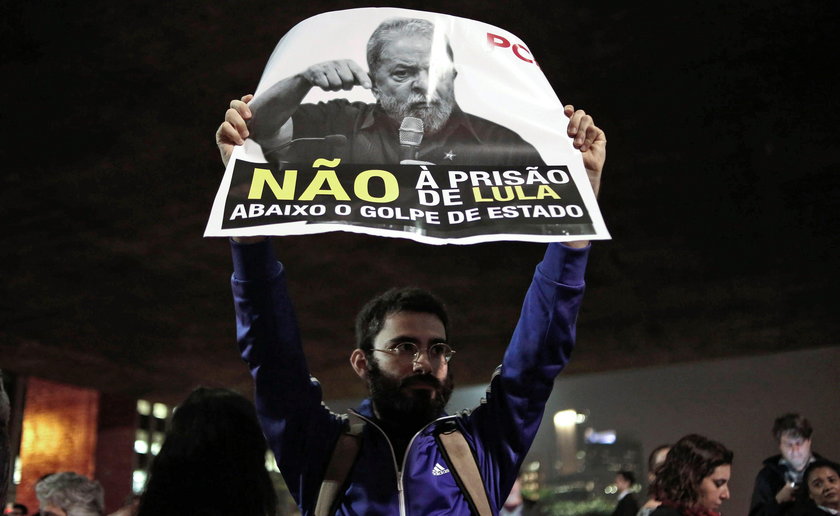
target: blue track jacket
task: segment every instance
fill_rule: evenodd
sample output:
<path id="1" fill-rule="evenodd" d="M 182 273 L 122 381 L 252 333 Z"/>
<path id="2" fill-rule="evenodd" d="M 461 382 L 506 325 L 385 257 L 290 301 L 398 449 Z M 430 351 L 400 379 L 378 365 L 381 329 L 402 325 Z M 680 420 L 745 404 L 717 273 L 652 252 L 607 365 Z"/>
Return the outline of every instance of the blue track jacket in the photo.
<path id="1" fill-rule="evenodd" d="M 365 425 L 359 455 L 351 471 L 337 514 L 344 515 L 470 515 L 469 505 L 449 470 L 449 466 L 434 437 L 446 420 L 457 424 L 474 452 L 491 506 L 496 513 L 507 497 L 538 428 L 556 376 L 568 362 L 574 344 L 576 319 L 584 288 L 583 274 L 589 249 L 574 249 L 558 244 L 549 244 L 525 297 L 521 314 L 501 366 L 496 370 L 485 398 L 476 409 L 436 420 L 416 434 L 408 446 L 400 472 L 387 436 L 373 423 Z M 304 516 L 313 513 L 324 471 L 338 437 L 344 428 L 347 417 L 330 412 L 323 404 L 320 384 L 309 376 L 294 310 L 287 293 L 284 269 L 275 257 L 269 241 L 245 246 L 232 242 L 234 269 L 232 283 L 237 319 L 237 335 L 241 353 L 254 378 L 256 407 L 265 433 L 286 482 Z M 362 417 L 373 417 L 371 402 L 367 399 L 357 410 Z"/>

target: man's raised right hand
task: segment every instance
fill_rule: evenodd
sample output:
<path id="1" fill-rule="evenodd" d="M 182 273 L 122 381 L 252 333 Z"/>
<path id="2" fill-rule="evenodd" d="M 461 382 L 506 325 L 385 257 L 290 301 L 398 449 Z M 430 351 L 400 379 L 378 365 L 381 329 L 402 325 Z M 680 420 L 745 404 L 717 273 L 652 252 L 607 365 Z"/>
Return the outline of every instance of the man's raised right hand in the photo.
<path id="1" fill-rule="evenodd" d="M 309 67 L 300 74 L 310 85 L 318 87 L 326 91 L 350 90 L 356 86 L 361 86 L 366 89 L 371 89 L 372 85 L 370 78 L 367 73 L 354 61 L 350 59 L 342 59 L 329 61 L 318 63 Z"/>

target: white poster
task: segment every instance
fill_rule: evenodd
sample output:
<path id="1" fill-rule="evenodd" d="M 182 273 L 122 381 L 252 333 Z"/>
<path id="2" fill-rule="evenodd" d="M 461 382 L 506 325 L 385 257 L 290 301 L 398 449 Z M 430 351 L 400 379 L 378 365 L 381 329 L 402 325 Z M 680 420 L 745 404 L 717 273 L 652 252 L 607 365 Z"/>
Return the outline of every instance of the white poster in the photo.
<path id="1" fill-rule="evenodd" d="M 345 231 L 404 238 L 435 244 L 513 240 L 546 242 L 609 238 L 578 152 L 565 132 L 568 121 L 560 102 L 527 46 L 516 35 L 487 24 L 453 16 L 394 8 L 366 8 L 325 13 L 303 21 L 282 38 L 270 59 L 251 103 L 250 138 L 234 151 L 214 203 L 204 236 L 293 235 Z"/>

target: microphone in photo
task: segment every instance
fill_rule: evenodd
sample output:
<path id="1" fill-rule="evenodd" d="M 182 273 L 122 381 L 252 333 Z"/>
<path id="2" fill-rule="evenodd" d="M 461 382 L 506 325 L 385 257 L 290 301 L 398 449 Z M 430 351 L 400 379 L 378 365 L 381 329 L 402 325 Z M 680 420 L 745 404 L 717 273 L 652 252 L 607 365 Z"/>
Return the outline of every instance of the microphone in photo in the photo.
<path id="1" fill-rule="evenodd" d="M 420 143 L 422 142 L 424 131 L 423 121 L 415 117 L 404 117 L 399 129 L 400 155 L 401 165 L 406 161 L 416 161 Z"/>

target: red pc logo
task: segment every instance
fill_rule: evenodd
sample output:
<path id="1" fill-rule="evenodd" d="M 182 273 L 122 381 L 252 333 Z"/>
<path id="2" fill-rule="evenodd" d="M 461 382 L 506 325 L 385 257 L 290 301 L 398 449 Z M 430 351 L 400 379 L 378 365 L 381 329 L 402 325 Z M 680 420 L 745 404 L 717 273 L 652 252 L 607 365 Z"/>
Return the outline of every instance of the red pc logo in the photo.
<path id="1" fill-rule="evenodd" d="M 487 32 L 487 41 L 490 47 L 510 48 L 515 56 L 525 62 L 536 64 L 532 57 L 531 52 L 523 45 L 518 43 L 511 45 L 510 41 L 504 37 Z"/>

